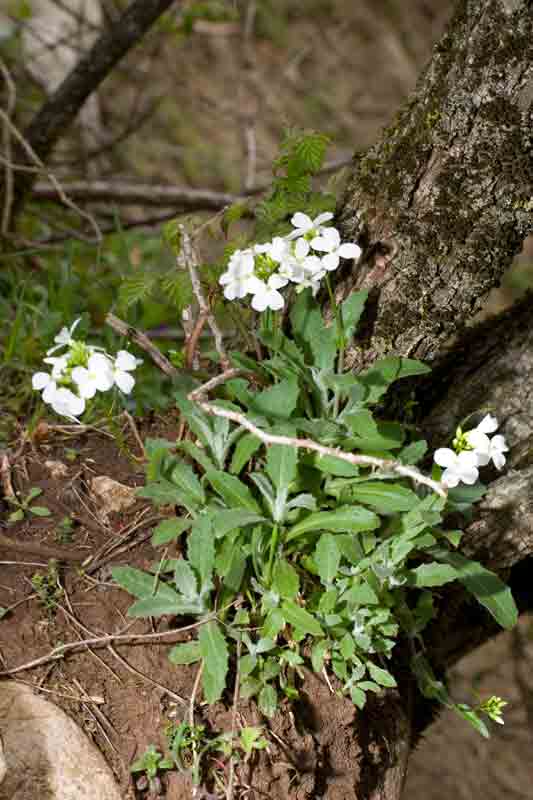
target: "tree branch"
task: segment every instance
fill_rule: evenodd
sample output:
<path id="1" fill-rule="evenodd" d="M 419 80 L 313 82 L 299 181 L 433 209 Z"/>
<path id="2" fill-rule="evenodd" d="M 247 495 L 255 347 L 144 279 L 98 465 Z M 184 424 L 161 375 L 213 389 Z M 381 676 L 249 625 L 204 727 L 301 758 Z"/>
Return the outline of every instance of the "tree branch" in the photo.
<path id="1" fill-rule="evenodd" d="M 340 217 L 345 237 L 358 240 L 365 248 L 366 258 L 343 283 L 344 295 L 357 286 L 373 289 L 365 350 L 351 352 L 351 364 L 367 364 L 380 353 L 411 355 L 432 361 L 445 341 L 463 325 L 480 306 L 487 291 L 497 283 L 533 226 L 531 187 L 533 183 L 533 19 L 530 0 L 466 0 L 461 3 L 412 99 L 404 106 L 377 146 L 357 158 Z M 398 247 L 397 255 L 390 260 L 391 249 Z"/>
<path id="2" fill-rule="evenodd" d="M 64 134 L 73 121 L 86 100 L 98 87 L 116 65 L 140 40 L 146 32 L 161 15 L 170 8 L 175 0 L 133 0 L 118 20 L 104 31 L 35 116 L 24 133 L 24 138 L 41 160 L 45 161 L 59 138 Z M 35 180 L 31 174 L 20 174 L 15 184 L 16 208 L 20 206 Z"/>

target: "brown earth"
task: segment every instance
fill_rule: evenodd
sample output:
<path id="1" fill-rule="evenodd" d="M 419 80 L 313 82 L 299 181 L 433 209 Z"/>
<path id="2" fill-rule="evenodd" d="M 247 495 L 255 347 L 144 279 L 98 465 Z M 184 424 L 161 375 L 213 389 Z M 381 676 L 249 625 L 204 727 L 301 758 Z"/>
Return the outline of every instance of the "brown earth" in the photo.
<path id="1" fill-rule="evenodd" d="M 0 548 L 0 605 L 7 607 L 22 602 L 0 621 L 0 659 L 5 671 L 48 654 L 59 644 L 125 631 L 131 597 L 110 582 L 110 564 L 130 564 L 145 569 L 157 564 L 163 554 L 150 545 L 150 533 L 159 517 L 142 499 L 125 512 L 103 515 L 102 500 L 90 490 L 94 476 L 108 476 L 131 488 L 144 484 L 142 464 L 133 456 L 139 449 L 133 438 L 119 451 L 116 441 L 93 432 L 73 440 L 51 430 L 45 439 L 27 446 L 14 465 L 11 478 L 20 497 L 36 485 L 44 490 L 37 502 L 53 513 L 47 518 L 34 518 L 3 528 L 3 534 L 35 551 L 22 553 L 18 549 Z M 127 633 L 171 632 L 162 641 L 139 644 L 114 644 L 112 648 L 97 646 L 16 674 L 16 678 L 29 683 L 67 711 L 104 753 L 127 800 L 153 800 L 157 796 L 132 779 L 128 767 L 151 743 L 165 750 L 164 725 L 187 718 L 196 672 L 195 667 L 175 667 L 166 659 L 169 642 L 184 641 L 195 632 L 178 633 L 185 620 L 165 618 L 149 622 L 137 620 Z M 474 687 L 483 697 L 495 692 L 509 700 L 505 728 L 497 728 L 488 743 L 461 721 L 445 713 L 430 729 L 412 758 L 405 796 L 411 799 L 447 800 L 451 797 L 524 800 L 531 795 L 533 768 L 530 756 L 533 737 L 533 684 L 530 675 L 533 652 L 530 623 L 526 620 L 517 632 L 503 635 L 466 659 L 451 673 L 454 696 L 468 700 Z M 235 798 L 285 800 L 355 800 L 354 777 L 359 755 L 353 735 L 358 712 L 349 701 L 334 696 L 321 678 L 307 674 L 299 701 L 269 722 L 261 717 L 253 703 L 240 703 L 236 723 L 264 726 L 269 750 L 236 768 Z M 45 608 L 29 582 L 36 573 L 46 573 L 47 558 L 38 556 L 42 547 L 57 548 L 84 559 L 97 553 L 97 558 L 82 572 L 73 564 L 61 567 L 59 582 L 63 592 L 54 611 Z M 212 734 L 232 729 L 232 686 L 221 701 L 209 709 L 198 696 L 194 719 Z M 209 789 L 218 798 L 229 777 L 229 761 L 219 753 L 209 753 L 203 761 Z M 191 798 L 191 781 L 188 773 L 170 772 L 161 782 L 161 795 L 172 800 Z M 141 435 L 175 436 L 177 425 L 172 419 L 139 429 Z M 58 545 L 59 522 L 68 514 L 78 520 L 71 543 Z M 115 555 L 102 556 L 103 547 L 116 547 Z M 73 463 L 65 457 L 74 451 L 78 455 Z"/>

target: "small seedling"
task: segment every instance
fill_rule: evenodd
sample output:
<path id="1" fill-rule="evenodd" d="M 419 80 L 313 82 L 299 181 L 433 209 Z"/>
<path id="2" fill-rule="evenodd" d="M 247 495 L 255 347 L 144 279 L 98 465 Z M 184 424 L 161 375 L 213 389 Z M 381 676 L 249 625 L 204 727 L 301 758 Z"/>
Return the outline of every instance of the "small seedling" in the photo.
<path id="1" fill-rule="evenodd" d="M 255 751 L 266 749 L 268 746 L 268 742 L 262 735 L 262 729 L 258 727 L 248 726 L 241 729 L 238 743 L 244 752 L 245 756 L 245 761 L 247 761 Z"/>
<path id="2" fill-rule="evenodd" d="M 7 499 L 10 504 L 16 507 L 16 510 L 11 513 L 8 518 L 8 523 L 13 523 L 21 521 L 29 514 L 41 517 L 46 517 L 51 515 L 51 511 L 47 507 L 30 505 L 36 498 L 42 494 L 42 489 L 36 487 L 32 487 L 27 495 L 22 501 L 14 497 Z"/>
<path id="3" fill-rule="evenodd" d="M 152 789 L 154 782 L 157 777 L 159 772 L 167 770 L 174 769 L 175 765 L 172 759 L 164 757 L 159 751 L 155 745 L 150 744 L 142 756 L 134 761 L 130 768 L 130 773 L 135 773 L 144 772 L 148 780 L 150 788 Z"/>
<path id="4" fill-rule="evenodd" d="M 60 583 L 59 578 L 58 566 L 56 560 L 49 560 L 48 568 L 46 573 L 34 573 L 31 579 L 31 583 L 34 590 L 38 595 L 41 603 L 48 612 L 53 611 L 63 594 L 63 590 Z"/>
<path id="5" fill-rule="evenodd" d="M 58 524 L 56 530 L 55 536 L 58 543 L 63 544 L 70 544 L 73 538 L 74 522 L 69 516 L 65 516 Z"/>

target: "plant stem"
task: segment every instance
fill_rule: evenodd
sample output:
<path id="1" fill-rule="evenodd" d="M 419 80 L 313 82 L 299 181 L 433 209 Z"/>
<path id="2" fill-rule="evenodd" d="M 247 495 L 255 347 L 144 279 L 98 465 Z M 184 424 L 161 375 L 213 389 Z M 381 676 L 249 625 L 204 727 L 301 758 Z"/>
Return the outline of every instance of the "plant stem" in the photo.
<path id="1" fill-rule="evenodd" d="M 341 306 L 337 304 L 331 284 L 330 277 L 327 273 L 325 280 L 331 304 L 335 314 L 337 335 L 336 340 L 337 347 L 339 352 L 338 356 L 337 373 L 341 375 L 344 367 L 345 335 L 342 314 L 342 310 Z M 339 410 L 339 402 L 340 398 L 337 390 L 335 390 L 334 409 L 334 416 L 337 417 Z"/>
<path id="2" fill-rule="evenodd" d="M 279 526 L 275 525 L 272 532 L 270 546 L 270 552 L 268 565 L 267 567 L 266 584 L 270 587 L 272 577 L 272 573 L 274 558 L 277 547 L 279 535 L 278 527 Z"/>

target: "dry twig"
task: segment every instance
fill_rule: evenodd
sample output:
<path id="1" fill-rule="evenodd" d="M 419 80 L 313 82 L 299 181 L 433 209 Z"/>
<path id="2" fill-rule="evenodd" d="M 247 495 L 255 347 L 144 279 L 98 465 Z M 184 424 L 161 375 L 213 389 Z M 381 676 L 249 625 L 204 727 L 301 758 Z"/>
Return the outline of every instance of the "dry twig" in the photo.
<path id="1" fill-rule="evenodd" d="M 171 378 L 175 378 L 179 374 L 177 369 L 171 363 L 150 340 L 144 333 L 126 323 L 111 313 L 108 313 L 105 320 L 108 325 L 119 334 L 127 337 L 147 353 L 161 370 Z"/>
<path id="2" fill-rule="evenodd" d="M 195 401 L 206 413 L 233 421 L 255 435 L 266 444 L 277 444 L 295 448 L 310 450 L 318 453 L 323 456 L 332 456 L 355 466 L 374 467 L 387 472 L 391 472 L 410 479 L 416 483 L 427 486 L 440 496 L 446 499 L 447 495 L 445 487 L 439 482 L 433 480 L 414 468 L 391 459 L 382 459 L 378 457 L 349 453 L 337 448 L 324 446 L 310 439 L 304 439 L 266 433 L 251 422 L 241 413 L 221 408 L 200 400 Z"/>

